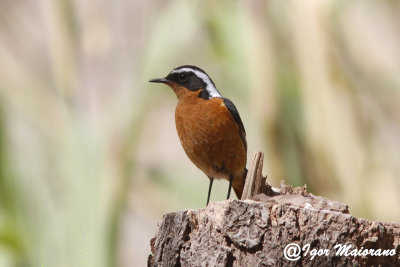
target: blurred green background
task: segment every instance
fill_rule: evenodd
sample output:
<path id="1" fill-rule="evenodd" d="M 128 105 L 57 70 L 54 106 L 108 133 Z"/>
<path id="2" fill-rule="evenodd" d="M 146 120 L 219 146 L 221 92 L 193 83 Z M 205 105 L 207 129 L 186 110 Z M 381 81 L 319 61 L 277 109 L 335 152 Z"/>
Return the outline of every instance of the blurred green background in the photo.
<path id="1" fill-rule="evenodd" d="M 349 204 L 352 215 L 380 221 L 400 221 L 400 1 L 361 0 L 221 1 L 74 0 L 0 0 L 0 266 L 70 267 L 75 266 L 144 266 L 150 250 L 149 242 L 163 214 L 182 209 L 196 209 L 205 207 L 208 180 L 186 157 L 177 137 L 174 122 L 175 95 L 167 86 L 148 84 L 149 79 L 164 76 L 175 67 L 185 64 L 193 64 L 205 69 L 213 79 L 221 93 L 236 104 L 246 128 L 250 155 L 255 149 L 265 152 L 264 171 L 273 185 L 278 186 L 281 179 L 296 186 L 307 184 L 310 192 Z M 216 201 L 225 199 L 228 184 L 224 181 L 216 181 L 211 200 Z"/>

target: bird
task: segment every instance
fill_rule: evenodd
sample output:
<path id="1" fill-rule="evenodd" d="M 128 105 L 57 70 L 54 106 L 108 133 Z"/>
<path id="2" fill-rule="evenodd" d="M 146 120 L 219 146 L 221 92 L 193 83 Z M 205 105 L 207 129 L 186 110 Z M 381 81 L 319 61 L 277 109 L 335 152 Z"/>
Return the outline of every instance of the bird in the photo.
<path id="1" fill-rule="evenodd" d="M 176 129 L 182 146 L 189 159 L 202 171 L 206 174 L 209 179 L 209 187 L 207 197 L 207 207 L 209 202 L 214 179 L 224 179 L 229 181 L 227 199 L 229 199 L 232 186 L 239 200 L 241 198 L 247 173 L 246 165 L 247 157 L 247 145 L 245 128 L 236 107 L 231 100 L 223 97 L 217 89 L 213 81 L 205 71 L 198 67 L 191 65 L 183 65 L 172 70 L 166 77 L 153 79 L 148 82 L 166 84 L 173 90 L 177 97 L 178 101 L 175 111 L 175 119 Z"/>

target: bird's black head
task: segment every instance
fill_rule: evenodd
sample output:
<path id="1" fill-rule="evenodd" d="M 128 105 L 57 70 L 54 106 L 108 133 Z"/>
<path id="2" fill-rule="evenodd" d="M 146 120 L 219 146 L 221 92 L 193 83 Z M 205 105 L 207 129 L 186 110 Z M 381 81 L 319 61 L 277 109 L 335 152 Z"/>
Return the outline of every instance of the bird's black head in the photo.
<path id="1" fill-rule="evenodd" d="M 172 71 L 164 78 L 154 79 L 150 80 L 150 82 L 167 83 L 165 84 L 174 83 L 185 88 L 191 91 L 196 91 L 202 88 L 202 90 L 198 96 L 205 99 L 209 99 L 213 97 L 221 97 L 220 93 L 217 90 L 213 82 L 206 72 L 199 68 L 195 66 L 188 65 L 184 65 L 176 68 Z"/>

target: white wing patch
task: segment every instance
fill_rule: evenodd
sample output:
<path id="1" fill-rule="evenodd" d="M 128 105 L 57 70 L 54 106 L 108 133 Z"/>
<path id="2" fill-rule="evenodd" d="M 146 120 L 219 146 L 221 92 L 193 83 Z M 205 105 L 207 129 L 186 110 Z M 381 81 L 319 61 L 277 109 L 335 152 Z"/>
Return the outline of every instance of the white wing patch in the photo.
<path id="1" fill-rule="evenodd" d="M 208 75 L 200 71 L 190 68 L 180 68 L 182 69 L 174 70 L 170 73 L 192 72 L 198 77 L 202 79 L 206 84 L 206 89 L 210 96 L 210 98 L 214 97 L 218 97 L 222 98 L 221 94 L 218 91 L 208 76 Z"/>

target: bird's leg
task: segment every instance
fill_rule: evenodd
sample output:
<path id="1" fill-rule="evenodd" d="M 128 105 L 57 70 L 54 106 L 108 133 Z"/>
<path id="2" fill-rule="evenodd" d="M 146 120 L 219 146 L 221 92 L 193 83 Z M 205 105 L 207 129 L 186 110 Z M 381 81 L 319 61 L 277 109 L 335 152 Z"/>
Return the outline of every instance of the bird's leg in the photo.
<path id="1" fill-rule="evenodd" d="M 232 185 L 233 177 L 235 176 L 231 175 L 230 174 L 229 186 L 228 190 L 227 199 L 229 199 Z"/>
<path id="2" fill-rule="evenodd" d="M 206 207 L 207 206 L 208 206 L 209 201 L 212 187 L 214 179 L 214 178 L 209 176 L 210 181 L 209 186 L 207 201 Z"/>

